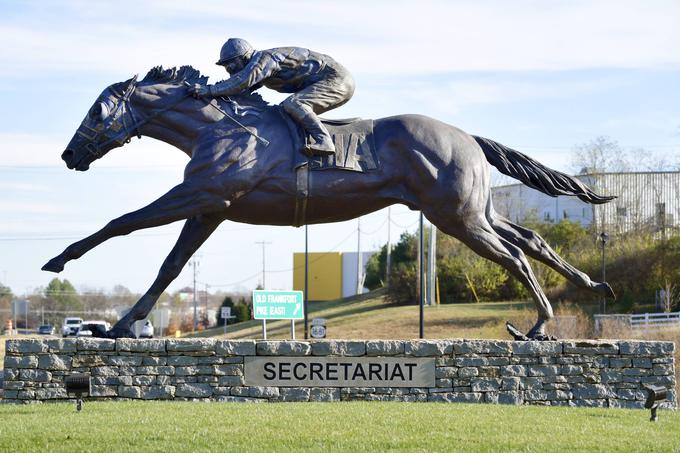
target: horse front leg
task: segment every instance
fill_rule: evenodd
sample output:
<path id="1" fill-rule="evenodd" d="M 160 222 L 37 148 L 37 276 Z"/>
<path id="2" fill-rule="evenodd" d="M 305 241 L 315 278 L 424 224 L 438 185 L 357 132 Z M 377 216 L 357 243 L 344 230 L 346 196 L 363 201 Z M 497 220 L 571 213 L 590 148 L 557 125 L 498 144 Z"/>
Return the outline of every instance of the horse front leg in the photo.
<path id="1" fill-rule="evenodd" d="M 231 204 L 224 199 L 221 188 L 210 184 L 203 184 L 186 181 L 175 187 L 155 201 L 145 207 L 114 219 L 99 231 L 81 240 L 70 245 L 59 255 L 51 260 L 43 266 L 41 270 L 56 272 L 61 272 L 67 262 L 79 258 L 92 249 L 110 238 L 127 234 L 142 229 L 168 224 L 178 220 L 187 219 L 202 214 L 208 214 L 224 210 Z"/>
<path id="2" fill-rule="evenodd" d="M 162 293 L 179 274 L 191 257 L 214 231 L 224 218 L 216 215 L 202 215 L 187 220 L 175 245 L 163 263 L 155 280 L 147 291 L 124 317 L 120 319 L 106 335 L 111 338 L 119 338 L 124 337 L 131 338 L 135 337 L 131 329 L 133 323 L 146 318 Z"/>

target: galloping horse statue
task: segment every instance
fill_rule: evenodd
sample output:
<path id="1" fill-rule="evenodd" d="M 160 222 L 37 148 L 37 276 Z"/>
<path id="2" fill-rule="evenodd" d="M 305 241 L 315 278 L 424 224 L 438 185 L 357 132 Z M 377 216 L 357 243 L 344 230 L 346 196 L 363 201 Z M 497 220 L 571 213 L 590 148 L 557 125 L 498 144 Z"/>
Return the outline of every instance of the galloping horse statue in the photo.
<path id="1" fill-rule="evenodd" d="M 495 213 L 491 200 L 489 163 L 501 172 L 551 196 L 570 195 L 590 203 L 605 203 L 614 197 L 600 196 L 574 178 L 543 166 L 529 157 L 486 138 L 472 136 L 448 124 L 420 115 L 401 115 L 373 120 L 370 136 L 377 164 L 373 171 L 360 172 L 334 168 L 307 173 L 301 192 L 296 133 L 282 109 L 268 104 L 256 93 L 209 101 L 188 97 L 186 84 L 207 83 L 207 78 L 188 65 L 177 69 L 153 68 L 141 82 L 135 78 L 107 87 L 96 100 L 61 157 L 69 168 L 84 172 L 95 161 L 113 149 L 124 145 L 135 135 L 153 137 L 180 149 L 189 156 L 183 181 L 151 204 L 112 220 L 98 232 L 72 244 L 42 267 L 46 271 L 61 272 L 68 261 L 77 259 L 109 238 L 181 220 L 187 220 L 175 245 L 161 267 L 156 279 L 134 307 L 106 334 L 111 338 L 132 337 L 131 325 L 147 316 L 163 291 L 175 279 L 193 254 L 224 220 L 271 225 L 316 224 L 348 220 L 399 203 L 420 211 L 440 230 L 464 242 L 478 254 L 504 267 L 528 289 L 537 307 L 538 321 L 525 336 L 520 333 L 516 338 L 546 340 L 545 322 L 553 317 L 552 307 L 533 273 L 526 255 L 545 263 L 574 284 L 606 296 L 615 296 L 607 282 L 596 282 L 561 258 L 538 234 Z"/>

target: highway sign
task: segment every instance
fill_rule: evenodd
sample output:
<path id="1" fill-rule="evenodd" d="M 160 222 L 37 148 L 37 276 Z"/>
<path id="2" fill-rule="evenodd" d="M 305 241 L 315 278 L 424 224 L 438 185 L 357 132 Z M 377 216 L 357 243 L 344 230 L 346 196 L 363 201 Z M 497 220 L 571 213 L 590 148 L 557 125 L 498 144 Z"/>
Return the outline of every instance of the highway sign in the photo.
<path id="1" fill-rule="evenodd" d="M 303 308 L 303 291 L 282 291 L 260 290 L 255 290 L 252 297 L 253 303 L 254 319 L 268 320 L 277 319 L 304 319 Z"/>
<path id="2" fill-rule="evenodd" d="M 222 307 L 221 308 L 221 318 L 223 319 L 227 319 L 231 317 L 231 307 L 224 306 Z"/>
<path id="3" fill-rule="evenodd" d="M 318 339 L 325 338 L 326 336 L 326 327 L 321 325 L 313 325 L 315 326 L 311 326 L 310 332 L 310 336 L 313 338 Z"/>
<path id="4" fill-rule="evenodd" d="M 326 319 L 322 318 L 314 318 L 311 322 L 310 336 L 315 339 L 326 338 Z"/>

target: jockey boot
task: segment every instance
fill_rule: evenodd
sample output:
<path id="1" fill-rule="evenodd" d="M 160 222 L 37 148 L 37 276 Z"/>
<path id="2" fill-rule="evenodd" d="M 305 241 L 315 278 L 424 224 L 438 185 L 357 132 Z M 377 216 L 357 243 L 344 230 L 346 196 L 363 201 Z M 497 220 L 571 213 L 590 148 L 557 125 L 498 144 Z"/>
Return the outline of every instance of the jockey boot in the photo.
<path id="1" fill-rule="evenodd" d="M 314 141 L 313 143 L 306 142 L 305 149 L 312 155 L 322 156 L 329 155 L 334 155 L 336 149 L 331 137 L 324 126 L 312 112 L 319 127 L 317 128 L 306 127 L 308 133 Z"/>
<path id="2" fill-rule="evenodd" d="M 335 154 L 335 147 L 331 137 L 325 127 L 311 108 L 305 105 L 291 105 L 284 105 L 286 110 L 293 118 L 305 130 L 305 152 L 310 156 L 315 155 L 320 156 Z M 309 141 L 309 136 L 313 141 L 311 144 Z"/>

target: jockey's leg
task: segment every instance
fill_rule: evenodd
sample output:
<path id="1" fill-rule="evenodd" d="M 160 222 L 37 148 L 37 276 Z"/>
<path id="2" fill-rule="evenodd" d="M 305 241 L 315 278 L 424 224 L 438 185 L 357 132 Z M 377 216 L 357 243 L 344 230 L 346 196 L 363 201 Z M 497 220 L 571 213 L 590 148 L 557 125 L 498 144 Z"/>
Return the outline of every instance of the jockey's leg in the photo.
<path id="1" fill-rule="evenodd" d="M 310 85 L 284 100 L 282 104 L 287 113 L 311 135 L 315 143 L 307 145 L 307 150 L 314 154 L 326 155 L 335 153 L 335 147 L 327 130 L 320 120 L 317 115 L 342 105 L 350 99 L 354 91 L 354 82 L 349 72 L 330 70 L 328 77 Z"/>
<path id="2" fill-rule="evenodd" d="M 306 132 L 305 137 L 311 136 L 313 142 L 306 141 L 305 150 L 312 155 L 332 155 L 336 151 L 332 139 L 327 130 L 313 111 L 308 105 L 300 103 L 295 100 L 295 96 L 291 96 L 282 103 L 285 110 Z"/>

